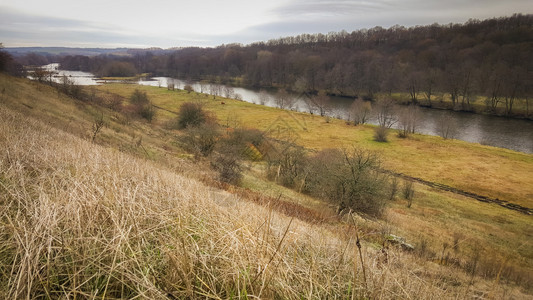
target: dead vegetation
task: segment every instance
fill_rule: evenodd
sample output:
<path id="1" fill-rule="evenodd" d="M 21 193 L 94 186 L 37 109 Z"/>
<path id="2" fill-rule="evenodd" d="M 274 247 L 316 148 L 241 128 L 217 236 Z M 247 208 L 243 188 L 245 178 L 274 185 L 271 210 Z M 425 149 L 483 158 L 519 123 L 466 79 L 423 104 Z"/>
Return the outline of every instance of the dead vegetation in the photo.
<path id="1" fill-rule="evenodd" d="M 384 241 L 388 230 L 385 225 L 347 214 L 343 220 L 325 210 L 320 214 L 297 205 L 281 197 L 269 197 L 244 189 L 235 189 L 226 184 L 217 183 L 231 193 L 204 184 L 175 172 L 180 167 L 163 165 L 154 159 L 144 159 L 92 143 L 90 137 L 80 138 L 0 105 L 0 218 L 0 298 L 13 299 L 28 298 L 134 298 L 147 299 L 220 298 L 313 299 L 336 298 L 356 299 L 457 298 L 491 297 L 496 298 L 526 297 L 511 285 L 505 285 L 493 279 L 487 280 L 456 269 L 446 255 L 461 247 L 461 238 L 458 234 L 447 248 L 443 246 L 438 263 L 416 255 Z M 472 259 L 473 274 L 480 274 L 482 264 Z M 182 166 L 181 172 L 186 174 L 193 166 Z"/>

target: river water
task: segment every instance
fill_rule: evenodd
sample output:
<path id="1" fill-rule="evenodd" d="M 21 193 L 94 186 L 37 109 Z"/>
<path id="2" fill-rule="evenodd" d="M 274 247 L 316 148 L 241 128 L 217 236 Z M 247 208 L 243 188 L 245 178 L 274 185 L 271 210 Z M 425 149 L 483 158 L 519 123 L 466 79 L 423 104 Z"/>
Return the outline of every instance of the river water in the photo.
<path id="1" fill-rule="evenodd" d="M 454 138 L 468 142 L 477 143 L 533 154 L 533 121 L 475 114 L 463 112 L 454 112 L 425 108 L 420 108 L 416 132 L 431 135 L 438 135 L 438 121 L 445 117 L 450 118 L 455 125 L 456 131 Z M 59 73 L 56 79 L 59 83 L 62 76 L 68 76 L 75 84 L 84 85 L 95 85 L 105 83 L 95 78 L 93 74 L 84 72 L 58 70 L 58 64 L 51 64 L 46 67 Z M 344 119 L 348 118 L 348 111 L 353 99 L 337 97 L 331 97 L 331 104 L 332 108 L 328 114 L 332 117 Z M 140 80 L 137 84 L 166 87 L 171 79 L 181 90 L 187 83 L 181 80 L 164 77 L 157 77 L 147 80 Z M 257 104 L 261 103 L 259 91 L 244 88 L 234 87 L 234 91 L 242 100 Z M 309 108 L 303 99 L 297 99 L 293 109 L 298 111 L 309 112 Z M 272 107 L 276 106 L 272 93 L 263 104 Z M 200 84 L 196 82 L 189 83 L 197 93 L 201 90 Z M 371 118 L 370 123 L 375 123 Z M 204 93 L 208 92 L 207 88 Z"/>

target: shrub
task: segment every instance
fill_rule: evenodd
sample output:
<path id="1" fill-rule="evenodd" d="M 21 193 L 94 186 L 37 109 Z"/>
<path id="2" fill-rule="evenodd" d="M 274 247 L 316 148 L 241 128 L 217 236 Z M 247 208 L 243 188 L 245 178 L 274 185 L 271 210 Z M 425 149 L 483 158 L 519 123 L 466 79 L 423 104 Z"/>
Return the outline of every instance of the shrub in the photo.
<path id="1" fill-rule="evenodd" d="M 145 91 L 142 91 L 138 89 L 135 89 L 135 90 L 130 97 L 130 100 L 131 104 L 136 105 L 143 105 L 149 103 L 149 100 L 147 95 Z"/>
<path id="2" fill-rule="evenodd" d="M 146 92 L 136 89 L 130 97 L 130 102 L 132 107 L 131 111 L 136 114 L 145 119 L 151 122 L 155 116 L 155 112 L 149 99 Z"/>
<path id="3" fill-rule="evenodd" d="M 202 105 L 200 103 L 186 102 L 182 104 L 178 113 L 177 126 L 180 130 L 189 127 L 197 127 L 204 124 L 208 122 L 211 118 L 208 113 L 204 110 Z"/>
<path id="4" fill-rule="evenodd" d="M 188 84 L 184 86 L 184 90 L 188 92 L 186 93 L 189 93 L 195 90 L 193 88 L 191 85 Z"/>
<path id="5" fill-rule="evenodd" d="M 228 128 L 227 134 L 218 140 L 215 151 L 211 160 L 211 166 L 219 175 L 219 180 L 232 184 L 239 184 L 242 178 L 243 165 L 242 162 L 243 159 L 258 160 L 262 158 L 262 155 L 257 148 L 263 144 L 263 134 L 260 130 L 238 128 L 234 129 Z"/>
<path id="6" fill-rule="evenodd" d="M 258 160 L 262 160 L 263 154 L 258 149 L 262 148 L 264 141 L 264 133 L 256 129 L 237 128 L 229 130 L 228 134 L 220 143 L 225 145 L 225 151 L 228 151 L 229 148 L 235 148 L 230 151 L 237 153 L 238 157 L 243 159 Z"/>
<path id="7" fill-rule="evenodd" d="M 300 179 L 304 179 L 307 165 L 307 157 L 304 148 L 291 143 L 283 143 L 269 153 L 267 160 L 267 177 L 272 180 L 276 181 L 285 186 L 290 187 L 296 187 L 296 182 Z"/>
<path id="8" fill-rule="evenodd" d="M 407 201 L 407 207 L 410 208 L 412 204 L 412 202 L 414 195 L 414 185 L 412 181 L 406 181 L 404 182 L 403 191 L 403 196 Z"/>
<path id="9" fill-rule="evenodd" d="M 379 126 L 375 128 L 374 139 L 375 141 L 380 142 L 388 142 L 388 130 L 386 127 L 382 126 Z"/>
<path id="10" fill-rule="evenodd" d="M 197 158 L 201 156 L 206 157 L 210 155 L 214 150 L 218 140 L 220 133 L 216 124 L 202 124 L 199 126 L 190 126 L 186 128 L 184 135 L 180 137 L 180 141 L 184 146 L 185 149 L 193 153 Z"/>
<path id="11" fill-rule="evenodd" d="M 380 166 L 380 158 L 374 153 L 355 148 L 351 151 L 341 151 L 337 149 L 330 149 L 321 151 L 311 158 L 305 184 L 306 191 L 316 196 L 335 203 L 341 211 L 349 209 L 374 216 L 380 216 L 385 206 L 386 195 L 384 193 L 386 181 L 386 176 L 378 170 Z"/>
<path id="12" fill-rule="evenodd" d="M 453 138 L 457 135 L 458 131 L 458 125 L 453 117 L 452 117 L 451 113 L 446 113 L 441 116 L 437 121 L 437 131 L 440 136 L 444 139 L 449 139 Z"/>
<path id="13" fill-rule="evenodd" d="M 389 200 L 394 200 L 395 197 L 398 191 L 398 179 L 394 176 L 393 175 L 390 181 L 389 188 Z"/>
<path id="14" fill-rule="evenodd" d="M 239 158 L 235 153 L 229 152 L 225 152 L 221 151 L 216 153 L 211 161 L 211 166 L 214 170 L 218 172 L 219 176 L 219 180 L 227 183 L 234 184 L 239 184 L 242 178 L 242 166 L 241 162 Z"/>

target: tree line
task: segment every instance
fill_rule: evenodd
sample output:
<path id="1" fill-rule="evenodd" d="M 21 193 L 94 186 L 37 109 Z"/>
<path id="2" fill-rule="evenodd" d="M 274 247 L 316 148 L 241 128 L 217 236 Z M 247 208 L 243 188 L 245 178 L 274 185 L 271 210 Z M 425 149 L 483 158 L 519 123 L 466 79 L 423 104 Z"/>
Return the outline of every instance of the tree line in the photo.
<path id="1" fill-rule="evenodd" d="M 374 100 L 377 94 L 388 94 L 401 93 L 407 96 L 409 102 L 417 105 L 472 111 L 475 105 L 482 107 L 484 112 L 512 116 L 529 116 L 529 100 L 533 87 L 533 15 L 516 15 L 485 20 L 470 20 L 463 24 L 432 25 L 411 27 L 395 26 L 388 28 L 377 27 L 349 32 L 344 31 L 325 34 L 305 34 L 246 45 L 231 44 L 210 48 L 191 47 L 169 51 L 137 51 L 128 56 L 103 55 L 90 57 L 78 55 L 57 58 L 63 69 L 89 71 L 101 76 L 129 76 L 134 73 L 150 73 L 155 75 L 207 81 L 260 88 L 271 87 L 281 88 L 313 95 L 323 92 L 330 95 L 355 97 Z M 515 109 L 519 100 L 521 109 Z M 443 98 L 448 100 L 444 106 Z"/>

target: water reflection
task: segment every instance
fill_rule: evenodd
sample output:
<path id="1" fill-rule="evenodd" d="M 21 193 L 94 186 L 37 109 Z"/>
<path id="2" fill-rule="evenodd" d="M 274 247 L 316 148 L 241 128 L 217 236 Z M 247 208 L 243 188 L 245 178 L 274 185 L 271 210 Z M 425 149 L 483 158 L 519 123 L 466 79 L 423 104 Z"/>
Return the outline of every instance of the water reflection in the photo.
<path id="1" fill-rule="evenodd" d="M 430 135 L 438 135 L 438 122 L 447 115 L 457 125 L 457 133 L 455 138 L 469 142 L 478 143 L 529 153 L 533 153 L 533 121 L 513 119 L 460 112 L 451 113 L 447 111 L 433 109 L 421 108 L 417 132 Z M 54 80 L 60 81 L 62 76 L 68 76 L 75 84 L 84 85 L 94 85 L 104 83 L 96 78 L 90 73 L 74 71 L 57 70 L 59 64 L 53 64 L 46 67 L 58 72 Z M 266 97 L 258 91 L 235 86 L 234 91 L 243 101 L 274 107 L 276 105 L 273 93 L 267 93 Z M 173 83 L 182 89 L 187 84 L 191 85 L 196 92 L 200 92 L 203 88 L 203 93 L 209 93 L 208 86 L 202 86 L 197 82 L 188 82 L 167 77 L 156 77 L 149 80 L 140 80 L 137 84 L 154 86 L 167 87 L 169 83 Z M 353 99 L 337 97 L 331 97 L 332 108 L 328 116 L 344 119 L 348 118 L 348 112 Z M 298 111 L 309 112 L 310 108 L 303 99 L 298 98 L 293 109 Z M 371 118 L 370 123 L 376 124 Z"/>
<path id="2" fill-rule="evenodd" d="M 451 117 L 451 122 L 454 122 L 456 126 L 456 134 L 454 138 L 468 142 L 477 143 L 499 147 L 527 153 L 533 153 L 533 121 L 526 120 L 514 119 L 461 112 L 456 112 L 450 113 L 449 111 L 424 108 L 420 108 L 420 117 L 417 132 L 429 135 L 438 135 L 439 126 L 438 121 L 445 117 Z M 353 99 L 338 97 L 331 97 L 332 108 L 329 113 L 330 116 L 342 119 L 347 119 L 349 114 L 348 112 Z M 234 87 L 235 93 L 240 95 L 242 100 L 253 103 L 260 104 L 262 102 L 259 91 Z M 187 83 L 181 80 L 173 79 L 165 77 L 157 77 L 147 81 L 139 81 L 139 84 L 166 87 L 171 79 L 183 88 Z M 298 111 L 309 112 L 309 106 L 301 98 L 296 101 L 295 108 Z M 275 107 L 274 94 L 270 93 L 264 104 L 268 106 Z M 188 83 L 193 87 L 195 91 L 200 91 L 200 83 Z M 371 119 L 370 124 L 376 124 L 375 120 Z"/>
<path id="3" fill-rule="evenodd" d="M 79 85 L 97 85 L 102 83 L 91 73 L 79 71 L 75 71 L 59 70 L 59 63 L 55 63 L 44 66 L 44 69 L 55 73 L 52 78 L 53 81 L 57 83 L 61 83 L 64 76 L 68 77 L 74 84 Z"/>

